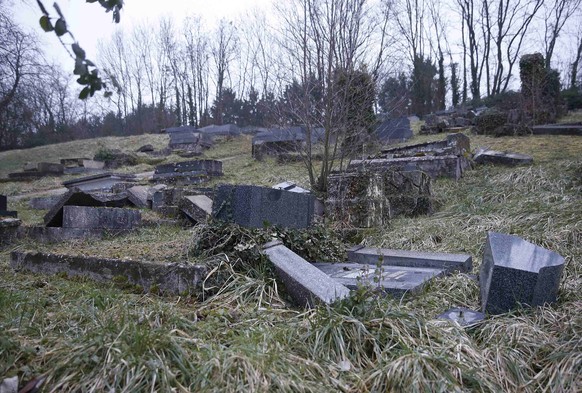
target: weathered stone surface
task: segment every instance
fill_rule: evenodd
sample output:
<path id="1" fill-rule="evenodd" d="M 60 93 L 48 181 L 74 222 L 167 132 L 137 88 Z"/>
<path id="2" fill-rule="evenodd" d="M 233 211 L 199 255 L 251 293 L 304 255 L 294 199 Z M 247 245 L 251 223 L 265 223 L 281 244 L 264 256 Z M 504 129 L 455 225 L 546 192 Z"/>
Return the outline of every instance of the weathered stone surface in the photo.
<path id="1" fill-rule="evenodd" d="M 139 210 L 131 209 L 103 207 L 72 206 L 63 206 L 63 222 L 62 227 L 67 228 L 96 229 L 131 229 L 139 225 L 141 221 L 141 213 Z"/>
<path id="2" fill-rule="evenodd" d="M 180 200 L 179 207 L 184 214 L 190 219 L 196 223 L 200 223 L 205 222 L 212 213 L 212 200 L 204 195 L 197 195 L 193 196 L 185 196 Z"/>
<path id="3" fill-rule="evenodd" d="M 432 213 L 431 180 L 427 175 L 419 171 L 397 172 L 387 172 L 382 173 L 376 172 L 355 172 L 340 174 L 333 174 L 328 177 L 328 198 L 325 202 L 326 218 L 349 227 L 364 228 L 381 226 L 387 224 L 390 219 L 399 216 L 413 216 Z"/>
<path id="4" fill-rule="evenodd" d="M 582 136 L 582 124 L 552 124 L 550 125 L 539 125 L 532 128 L 533 135 L 573 135 Z"/>
<path id="5" fill-rule="evenodd" d="M 386 144 L 403 142 L 411 138 L 413 134 L 410 124 L 410 120 L 406 117 L 401 117 L 399 118 L 387 119 L 376 127 L 375 132 L 376 138 L 381 142 Z"/>
<path id="6" fill-rule="evenodd" d="M 101 161 L 85 159 L 84 161 L 83 159 L 83 167 L 86 169 L 95 170 L 99 170 L 104 169 L 105 165 L 105 162 Z"/>
<path id="7" fill-rule="evenodd" d="M 491 314 L 501 314 L 516 308 L 521 304 L 533 307 L 556 301 L 561 276 L 564 266 L 564 258 L 556 253 L 528 242 L 516 236 L 490 232 L 489 231 L 479 276 L 480 282 L 482 311 Z"/>
<path id="8" fill-rule="evenodd" d="M 279 189 L 292 192 L 304 193 L 308 194 L 311 192 L 308 190 L 298 186 L 294 183 L 292 182 L 286 181 L 277 184 L 272 187 L 272 188 L 277 189 Z"/>
<path id="9" fill-rule="evenodd" d="M 0 217 L 11 217 L 16 218 L 17 216 L 17 212 L 15 211 L 8 211 L 7 208 L 7 197 L 3 195 L 0 195 Z"/>
<path id="10" fill-rule="evenodd" d="M 133 186 L 127 190 L 128 200 L 133 203 L 136 207 L 143 208 L 151 208 L 151 204 L 148 201 L 148 197 L 150 193 L 151 188 L 144 186 Z"/>
<path id="11" fill-rule="evenodd" d="M 16 270 L 25 270 L 37 273 L 51 274 L 66 273 L 70 276 L 84 276 L 99 282 L 108 281 L 118 277 L 125 277 L 128 283 L 142 286 L 145 291 L 158 290 L 164 293 L 175 294 L 195 294 L 206 274 L 206 268 L 200 265 L 180 264 L 176 263 L 168 264 L 127 260 L 51 254 L 19 252 L 11 252 L 11 267 Z"/>
<path id="12" fill-rule="evenodd" d="M 0 211 L 4 211 L 7 210 L 7 197 L 4 195 L 0 195 Z"/>
<path id="13" fill-rule="evenodd" d="M 349 296 L 349 289 L 342 285 L 287 248 L 279 241 L 274 241 L 264 245 L 263 250 L 275 267 L 277 274 L 284 284 L 286 289 L 297 303 L 306 307 L 313 307 L 319 303 L 329 304 L 335 301 Z"/>
<path id="14" fill-rule="evenodd" d="M 131 203 L 128 199 L 126 193 L 113 194 L 86 193 L 77 189 L 73 189 L 62 195 L 55 205 L 47 213 L 44 218 L 44 222 L 47 227 L 58 227 L 62 226 L 63 220 L 63 206 L 96 206 L 119 207 L 129 206 Z"/>
<path id="15" fill-rule="evenodd" d="M 19 238 L 19 227 L 21 224 L 21 220 L 14 218 L 4 218 L 0 217 L 0 246 L 3 246 L 9 244 L 13 241 Z"/>
<path id="16" fill-rule="evenodd" d="M 530 164 L 533 162 L 533 157 L 526 155 L 518 153 L 508 152 L 502 152 L 491 150 L 479 150 L 475 155 L 473 159 L 476 163 L 481 164 L 496 164 L 512 166 Z"/>
<path id="17" fill-rule="evenodd" d="M 62 195 L 49 195 L 51 196 L 39 197 L 34 197 L 29 200 L 29 208 L 37 210 L 49 210 L 58 202 Z"/>
<path id="18" fill-rule="evenodd" d="M 205 172 L 209 176 L 223 176 L 222 165 L 222 161 L 216 160 L 192 160 L 194 161 L 189 161 L 166 164 L 156 166 L 155 170 L 155 174 L 190 173 L 201 173 Z"/>
<path id="19" fill-rule="evenodd" d="M 480 312 L 464 308 L 452 308 L 437 316 L 437 319 L 446 319 L 455 322 L 461 326 L 470 326 L 475 324 L 485 319 L 485 314 Z"/>
<path id="20" fill-rule="evenodd" d="M 266 224 L 288 228 L 306 228 L 312 224 L 314 213 L 314 196 L 269 188 L 245 185 L 221 185 L 217 189 L 213 205 L 213 216 L 223 221 L 235 222 L 243 227 L 260 228 Z"/>
<path id="21" fill-rule="evenodd" d="M 445 272 L 450 273 L 454 271 L 465 272 L 470 272 L 472 268 L 472 257 L 467 254 L 458 254 L 436 253 L 409 251 L 359 246 L 355 246 L 348 250 L 348 261 L 363 264 L 377 264 L 380 260 L 383 265 L 400 266 L 406 267 L 431 268 L 441 269 Z"/>
<path id="22" fill-rule="evenodd" d="M 64 166 L 60 164 L 44 162 L 41 162 L 37 164 L 37 168 L 38 172 L 41 172 L 55 174 L 63 174 L 64 170 Z"/>
<path id="23" fill-rule="evenodd" d="M 462 157 L 454 155 L 444 155 L 440 156 L 403 157 L 399 158 L 383 159 L 352 160 L 348 167 L 348 171 L 368 170 L 377 171 L 403 171 L 413 166 L 415 168 L 428 174 L 431 178 L 435 179 L 441 177 L 451 178 L 457 180 L 461 178 L 463 171 Z"/>
<path id="24" fill-rule="evenodd" d="M 113 187 L 120 183 L 130 183 L 136 180 L 134 175 L 126 174 L 115 174 L 108 172 L 104 173 L 87 176 L 66 181 L 62 183 L 65 187 L 71 189 L 76 188 L 85 191 L 97 191 L 95 190 L 103 191 L 112 190 Z"/>
<path id="25" fill-rule="evenodd" d="M 314 263 L 313 266 L 343 285 L 350 289 L 356 289 L 362 285 L 380 290 L 388 294 L 395 296 L 400 297 L 408 293 L 413 293 L 418 291 L 432 278 L 442 275 L 445 271 L 434 268 L 408 267 L 383 265 L 379 268 L 372 264 L 346 263 Z"/>

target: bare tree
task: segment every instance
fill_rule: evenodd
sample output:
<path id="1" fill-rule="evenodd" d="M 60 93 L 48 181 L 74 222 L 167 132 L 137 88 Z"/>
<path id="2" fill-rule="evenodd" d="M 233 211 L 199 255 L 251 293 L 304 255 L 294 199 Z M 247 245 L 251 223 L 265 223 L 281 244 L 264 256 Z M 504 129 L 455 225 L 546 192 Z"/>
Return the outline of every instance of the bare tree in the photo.
<path id="1" fill-rule="evenodd" d="M 225 80 L 229 75 L 231 62 L 236 58 L 237 52 L 236 48 L 238 40 L 236 32 L 232 22 L 228 22 L 224 19 L 220 21 L 214 36 L 214 40 L 212 50 L 212 54 L 216 69 L 216 102 L 217 106 L 216 111 L 218 118 L 214 120 L 221 124 L 222 122 L 222 99 Z"/>
<path id="2" fill-rule="evenodd" d="M 550 68 L 552 59 L 557 41 L 567 21 L 579 10 L 582 3 L 582 0 L 554 0 L 550 1 L 546 1 L 544 5 L 544 11 L 543 20 L 545 29 L 544 33 L 544 49 L 546 68 Z"/>

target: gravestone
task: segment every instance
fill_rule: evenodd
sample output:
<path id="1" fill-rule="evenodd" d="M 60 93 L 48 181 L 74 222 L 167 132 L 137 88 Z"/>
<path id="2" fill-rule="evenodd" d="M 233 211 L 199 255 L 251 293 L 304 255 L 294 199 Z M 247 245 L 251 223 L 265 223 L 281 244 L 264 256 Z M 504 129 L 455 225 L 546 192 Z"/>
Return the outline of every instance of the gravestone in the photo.
<path id="1" fill-rule="evenodd" d="M 148 198 L 151 188 L 144 186 L 133 186 L 127 190 L 128 197 L 129 201 L 133 203 L 136 207 L 143 208 L 147 208 L 151 207 L 148 202 Z"/>
<path id="2" fill-rule="evenodd" d="M 375 130 L 375 134 L 378 140 L 383 143 L 395 143 L 402 142 L 411 138 L 413 134 L 408 117 L 401 117 L 399 118 L 387 119 L 380 124 Z"/>
<path id="3" fill-rule="evenodd" d="M 279 241 L 273 241 L 263 245 L 263 251 L 274 265 L 278 276 L 283 281 L 286 289 L 295 301 L 299 304 L 306 307 L 312 307 L 319 303 L 329 304 L 335 301 L 349 296 L 349 289 L 339 283 L 287 248 Z"/>
<path id="4" fill-rule="evenodd" d="M 41 162 L 37 164 L 37 168 L 38 172 L 56 174 L 63 174 L 64 172 L 64 166 L 61 164 L 51 163 L 45 162 Z"/>
<path id="5" fill-rule="evenodd" d="M 348 288 L 354 290 L 361 286 L 378 289 L 385 293 L 396 297 L 400 297 L 407 293 L 416 293 L 431 279 L 442 275 L 446 272 L 442 269 L 432 268 L 411 267 L 383 265 L 379 267 L 372 264 L 350 263 L 327 263 L 314 263 L 313 266 L 317 268 L 330 277 Z"/>
<path id="6" fill-rule="evenodd" d="M 456 271 L 463 272 L 470 272 L 472 268 L 472 256 L 465 254 L 433 253 L 379 248 L 359 246 L 355 246 L 348 250 L 348 261 L 363 264 L 376 264 L 380 262 L 384 265 L 407 267 L 428 268 L 432 268 L 441 269 L 448 273 Z"/>
<path id="7" fill-rule="evenodd" d="M 11 217 L 16 218 L 17 216 L 17 212 L 15 211 L 8 211 L 7 208 L 7 197 L 3 195 L 0 195 L 0 217 Z"/>
<path id="8" fill-rule="evenodd" d="M 135 182 L 135 176 L 128 174 L 115 174 L 108 172 L 105 173 L 87 176 L 66 181 L 62 183 L 65 187 L 71 189 L 76 188 L 83 191 L 110 190 L 115 186 L 121 183 Z"/>
<path id="9" fill-rule="evenodd" d="M 520 304 L 535 307 L 556 301 L 561 276 L 564 266 L 564 258 L 556 253 L 528 242 L 516 236 L 504 234 L 489 232 L 487 238 L 484 254 L 479 276 L 480 282 L 482 311 L 491 314 L 501 314 L 516 308 Z"/>
<path id="10" fill-rule="evenodd" d="M 141 215 L 140 210 L 119 208 L 98 207 L 76 206 L 63 206 L 63 222 L 62 226 L 66 228 L 95 229 L 110 229 L 114 230 L 123 229 L 131 229 L 139 225 L 141 221 Z"/>
<path id="11" fill-rule="evenodd" d="M 184 214 L 191 220 L 197 223 L 205 222 L 212 213 L 212 200 L 208 197 L 204 195 L 197 195 L 193 196 L 185 196 L 180 200 L 179 207 Z"/>
<path id="12" fill-rule="evenodd" d="M 473 159 L 476 163 L 481 164 L 496 164 L 512 166 L 520 165 L 525 164 L 531 164 L 533 161 L 533 157 L 526 155 L 518 153 L 508 152 L 503 152 L 492 150 L 480 149 L 475 155 Z"/>
<path id="13" fill-rule="evenodd" d="M 255 228 L 262 228 L 265 224 L 289 228 L 306 228 L 312 224 L 314 213 L 314 196 L 307 194 L 297 193 L 270 188 L 246 185 L 220 185 L 216 192 L 213 205 L 213 216 L 223 221 L 236 223 L 244 227 Z"/>
<path id="14" fill-rule="evenodd" d="M 34 197 L 29 200 L 29 208 L 37 210 L 49 210 L 58 202 L 62 195 L 49 195 L 51 196 L 39 197 Z"/>

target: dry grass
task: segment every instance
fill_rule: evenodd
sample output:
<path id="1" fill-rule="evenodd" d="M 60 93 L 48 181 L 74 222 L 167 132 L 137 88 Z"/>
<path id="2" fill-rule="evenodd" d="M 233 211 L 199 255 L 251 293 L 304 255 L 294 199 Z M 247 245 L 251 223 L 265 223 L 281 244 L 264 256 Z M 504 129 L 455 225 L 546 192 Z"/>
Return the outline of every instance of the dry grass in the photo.
<path id="1" fill-rule="evenodd" d="M 489 138 L 472 136 L 472 144 L 534 155 L 535 165 L 515 168 L 481 167 L 467 173 L 461 181 L 438 180 L 433 187 L 439 208 L 435 216 L 395 219 L 389 227 L 367 232 L 364 242 L 370 245 L 429 251 L 466 252 L 472 255 L 477 273 L 487 230 L 516 234 L 560 253 L 567 259 L 557 304 L 532 310 L 522 309 L 488 319 L 467 330 L 433 318 L 448 307 L 479 308 L 479 284 L 463 273 L 435 280 L 415 297 L 400 299 L 368 297 L 358 291 L 353 298 L 333 306 L 304 311 L 291 306 L 285 291 L 267 268 L 244 273 L 245 262 L 226 255 L 215 255 L 213 273 L 227 278 L 220 288 L 209 288 L 203 299 L 138 295 L 110 285 L 97 284 L 86 280 L 20 273 L 10 270 L 8 250 L 0 253 L 0 377 L 16 375 L 25 381 L 40 375 L 46 376 L 45 391 L 182 391 L 247 391 L 358 392 L 403 391 L 575 392 L 582 386 L 582 189 L 581 137 L 558 137 Z M 195 260 L 187 251 L 197 233 L 172 227 L 146 228 L 133 235 L 101 242 L 75 242 L 46 247 L 44 251 L 166 260 Z M 224 162 L 224 181 L 267 185 L 290 178 L 306 186 L 300 166 L 285 167 L 268 160 L 262 163 L 253 162 L 244 138 L 218 145 L 205 156 L 218 158 L 235 157 Z M 443 136 L 417 137 L 413 143 Z M 19 243 L 15 248 L 29 248 L 35 244 Z"/>

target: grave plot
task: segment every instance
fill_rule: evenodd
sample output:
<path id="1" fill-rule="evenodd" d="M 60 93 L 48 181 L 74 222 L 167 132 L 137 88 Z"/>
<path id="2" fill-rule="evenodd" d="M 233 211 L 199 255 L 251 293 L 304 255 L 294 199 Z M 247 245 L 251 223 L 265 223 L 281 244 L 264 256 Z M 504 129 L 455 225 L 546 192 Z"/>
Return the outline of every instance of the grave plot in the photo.
<path id="1" fill-rule="evenodd" d="M 481 296 L 482 311 L 491 314 L 501 314 L 516 308 L 521 305 L 533 307 L 555 302 L 557 298 L 561 277 L 565 262 L 563 257 L 554 252 L 528 242 L 516 236 L 504 234 L 489 232 L 487 238 L 484 254 L 479 276 Z"/>
<path id="2" fill-rule="evenodd" d="M 206 182 L 212 177 L 223 175 L 222 166 L 222 162 L 217 160 L 195 160 L 176 163 L 160 165 L 156 166 L 152 181 L 170 183 L 178 185 L 191 185 Z"/>
<path id="3" fill-rule="evenodd" d="M 62 183 L 66 188 L 71 189 L 77 188 L 82 191 L 100 191 L 105 192 L 112 191 L 114 187 L 122 185 L 130 185 L 131 183 L 135 183 L 136 179 L 134 175 L 128 174 L 116 174 L 108 172 L 104 173 L 73 179 Z"/>
<path id="4" fill-rule="evenodd" d="M 221 221 L 232 222 L 250 228 L 261 228 L 267 225 L 279 226 L 286 228 L 307 228 L 313 222 L 314 214 L 314 195 L 298 193 L 277 189 L 247 185 L 220 185 L 216 192 L 213 205 L 213 216 Z"/>

